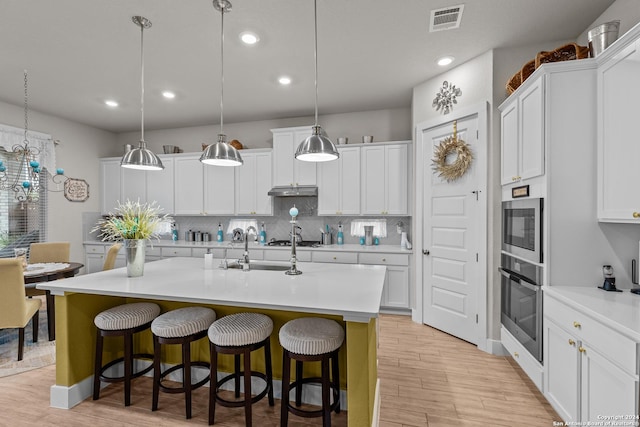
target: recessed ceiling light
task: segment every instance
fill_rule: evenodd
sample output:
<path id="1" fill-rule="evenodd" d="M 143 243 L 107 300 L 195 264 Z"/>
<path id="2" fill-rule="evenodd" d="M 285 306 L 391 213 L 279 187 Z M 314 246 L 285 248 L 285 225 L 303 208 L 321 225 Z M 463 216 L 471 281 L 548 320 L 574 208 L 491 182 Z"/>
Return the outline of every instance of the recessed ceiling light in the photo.
<path id="1" fill-rule="evenodd" d="M 442 57 L 437 60 L 437 64 L 440 66 L 444 66 L 448 65 L 452 63 L 454 59 L 454 57 L 450 56 L 444 56 L 446 57 Z"/>
<path id="2" fill-rule="evenodd" d="M 119 103 L 113 100 L 105 100 L 104 103 L 108 106 L 113 108 L 118 107 Z"/>
<path id="3" fill-rule="evenodd" d="M 163 91 L 162 93 L 163 97 L 167 98 L 168 99 L 174 99 L 176 95 L 175 94 L 174 92 L 168 91 Z"/>
<path id="4" fill-rule="evenodd" d="M 257 43 L 260 39 L 259 38 L 256 34 L 249 32 L 244 32 L 240 34 L 240 38 L 242 42 L 248 45 L 253 45 Z"/>
<path id="5" fill-rule="evenodd" d="M 287 76 L 283 76 L 279 78 L 278 81 L 281 85 L 289 85 L 291 82 L 291 78 Z"/>

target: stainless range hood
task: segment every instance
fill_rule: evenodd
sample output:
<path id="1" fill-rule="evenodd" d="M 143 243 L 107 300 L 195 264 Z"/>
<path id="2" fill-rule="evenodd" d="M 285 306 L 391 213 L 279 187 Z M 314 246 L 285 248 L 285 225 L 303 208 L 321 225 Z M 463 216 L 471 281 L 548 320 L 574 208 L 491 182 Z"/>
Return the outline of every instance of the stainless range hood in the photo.
<path id="1" fill-rule="evenodd" d="M 272 188 L 268 193 L 268 195 L 278 197 L 296 197 L 309 196 L 313 197 L 318 195 L 318 190 L 317 186 L 278 186 Z"/>

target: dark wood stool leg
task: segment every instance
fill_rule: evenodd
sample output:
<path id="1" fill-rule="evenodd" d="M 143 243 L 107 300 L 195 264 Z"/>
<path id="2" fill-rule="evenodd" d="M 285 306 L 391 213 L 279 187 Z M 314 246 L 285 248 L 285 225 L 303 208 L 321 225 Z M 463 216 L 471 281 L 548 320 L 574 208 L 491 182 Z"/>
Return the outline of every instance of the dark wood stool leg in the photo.
<path id="1" fill-rule="evenodd" d="M 329 365 L 330 355 L 325 355 L 322 359 L 321 363 L 322 391 L 322 411 L 323 427 L 331 427 L 331 417 L 330 394 L 330 383 L 329 378 L 330 372 Z"/>
<path id="2" fill-rule="evenodd" d="M 210 380 L 209 403 L 209 425 L 213 425 L 215 417 L 215 410 L 217 387 L 217 352 L 213 343 L 210 343 Z"/>
<path id="3" fill-rule="evenodd" d="M 32 338 L 33 342 L 37 342 L 38 340 L 39 319 L 39 311 L 36 311 L 32 318 L 32 334 L 33 332 Z"/>
<path id="4" fill-rule="evenodd" d="M 334 402 L 337 402 L 335 410 L 335 413 L 338 414 L 340 413 L 340 381 L 339 368 L 338 351 L 336 350 L 332 355 L 331 359 L 331 363 L 333 371 L 332 375 L 334 387 L 338 391 L 334 391 Z"/>
<path id="5" fill-rule="evenodd" d="M 271 353 L 270 342 L 268 339 L 264 347 L 265 357 L 266 370 L 267 382 L 267 387 L 269 387 L 268 394 L 268 401 L 270 406 L 274 406 L 273 388 L 272 367 Z"/>
<path id="6" fill-rule="evenodd" d="M 185 393 L 185 400 L 186 418 L 189 419 L 192 417 L 191 404 L 192 391 L 191 388 L 191 371 L 190 346 L 190 342 L 182 343 L 183 371 L 183 386 Z"/>
<path id="7" fill-rule="evenodd" d="M 131 381 L 133 373 L 132 374 L 133 350 L 133 335 L 131 331 L 125 332 L 123 337 L 124 345 L 124 394 L 125 406 L 130 406 L 131 398 Z"/>
<path id="8" fill-rule="evenodd" d="M 160 383 L 160 366 L 161 350 L 159 341 L 157 336 L 153 335 L 154 354 L 153 367 L 154 373 L 153 387 L 152 402 L 152 411 L 156 411 L 158 408 L 159 393 Z"/>
<path id="9" fill-rule="evenodd" d="M 24 328 L 19 328 L 18 330 L 19 338 L 18 357 L 17 361 L 21 361 L 23 358 L 24 337 Z"/>
<path id="10" fill-rule="evenodd" d="M 97 329 L 96 345 L 96 349 L 94 369 L 93 394 L 93 400 L 98 400 L 100 391 L 100 376 L 102 364 L 103 341 L 103 337 L 100 329 Z"/>
<path id="11" fill-rule="evenodd" d="M 244 357 L 244 391 L 245 413 L 245 419 L 246 427 L 252 427 L 252 414 L 251 401 L 252 397 L 251 382 L 251 362 L 250 354 L 251 352 L 248 348 L 244 350 L 243 359 Z"/>
<path id="12" fill-rule="evenodd" d="M 303 373 L 303 365 L 301 361 L 296 360 L 295 365 L 296 363 L 296 377 L 295 381 L 297 385 L 296 389 L 295 387 L 296 392 L 296 396 L 295 401 L 297 407 L 301 406 L 302 385 Z"/>
<path id="13" fill-rule="evenodd" d="M 288 410 L 289 400 L 290 378 L 291 361 L 289 353 L 286 349 L 283 349 L 283 358 L 282 381 L 281 411 L 281 427 L 286 427 L 288 424 Z"/>
<path id="14" fill-rule="evenodd" d="M 235 398 L 239 398 L 240 394 L 240 356 L 241 355 L 238 354 L 234 355 L 234 367 L 235 381 L 234 379 L 235 387 Z"/>

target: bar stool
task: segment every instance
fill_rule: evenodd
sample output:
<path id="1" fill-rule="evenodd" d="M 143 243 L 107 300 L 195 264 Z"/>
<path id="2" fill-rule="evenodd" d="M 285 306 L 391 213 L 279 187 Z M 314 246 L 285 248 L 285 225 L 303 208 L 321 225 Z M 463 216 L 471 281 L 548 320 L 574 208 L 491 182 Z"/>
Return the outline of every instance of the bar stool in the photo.
<path id="1" fill-rule="evenodd" d="M 208 335 L 210 340 L 211 366 L 210 376 L 211 380 L 209 406 L 209 425 L 214 424 L 216 402 L 223 406 L 230 407 L 245 407 L 245 423 L 248 427 L 252 425 L 252 414 L 251 405 L 257 402 L 268 394 L 269 405 L 274 407 L 271 354 L 270 347 L 270 336 L 273 330 L 273 322 L 268 316 L 257 313 L 238 313 L 222 317 L 209 327 Z M 217 358 L 219 354 L 234 354 L 234 372 L 217 381 Z M 225 399 L 218 394 L 218 389 L 227 382 L 233 379 L 235 383 L 235 397 L 239 399 L 240 391 L 240 376 L 244 376 L 244 399 L 232 401 Z M 264 347 L 266 374 L 251 370 L 251 352 Z M 261 378 L 266 384 L 262 392 L 252 397 L 251 377 Z M 240 354 L 244 359 L 244 371 L 240 371 Z"/>
<path id="2" fill-rule="evenodd" d="M 151 323 L 154 345 L 154 372 L 152 406 L 152 411 L 158 410 L 159 391 L 170 393 L 185 393 L 185 400 L 186 418 L 191 419 L 191 401 L 192 391 L 206 384 L 209 380 L 208 372 L 204 379 L 194 384 L 191 383 L 191 367 L 204 367 L 209 369 L 209 363 L 200 361 L 192 362 L 190 344 L 206 336 L 208 328 L 216 320 L 216 313 L 211 309 L 203 307 L 187 307 L 173 310 L 159 316 Z M 182 348 L 182 363 L 171 367 L 161 372 L 160 364 L 161 360 L 161 344 L 180 344 Z M 163 378 L 177 370 L 183 370 L 182 387 L 173 387 L 162 384 Z"/>
<path id="3" fill-rule="evenodd" d="M 130 406 L 131 380 L 145 374 L 153 368 L 152 364 L 139 372 L 133 373 L 133 359 L 142 359 L 153 360 L 153 354 L 133 354 L 133 334 L 148 329 L 152 321 L 160 314 L 160 307 L 153 303 L 132 303 L 117 306 L 101 312 L 93 319 L 97 329 L 96 349 L 94 371 L 93 394 L 93 400 L 99 399 L 101 381 L 111 383 L 124 382 L 125 393 L 125 406 Z M 124 355 L 102 366 L 103 341 L 105 336 L 122 336 L 124 341 Z M 124 375 L 117 377 L 109 377 L 105 375 L 105 371 L 114 365 L 124 362 Z"/>
<path id="4" fill-rule="evenodd" d="M 331 426 L 331 411 L 340 412 L 340 383 L 338 357 L 338 351 L 344 340 L 344 330 L 338 323 L 329 319 L 308 317 L 295 319 L 285 323 L 279 332 L 279 338 L 283 351 L 282 403 L 281 410 L 281 426 L 288 426 L 288 413 L 308 418 L 322 416 L 324 426 Z M 302 394 L 302 385 L 308 383 L 320 383 L 322 387 L 322 409 L 313 411 L 300 409 Z M 303 378 L 303 362 L 311 362 L 314 361 L 321 361 L 321 377 Z M 292 359 L 296 361 L 296 380 L 290 384 L 290 367 Z M 296 390 L 295 407 L 289 402 L 289 395 L 291 388 Z M 330 391 L 333 391 L 333 403 L 330 403 Z M 332 370 L 330 379 L 330 360 Z"/>

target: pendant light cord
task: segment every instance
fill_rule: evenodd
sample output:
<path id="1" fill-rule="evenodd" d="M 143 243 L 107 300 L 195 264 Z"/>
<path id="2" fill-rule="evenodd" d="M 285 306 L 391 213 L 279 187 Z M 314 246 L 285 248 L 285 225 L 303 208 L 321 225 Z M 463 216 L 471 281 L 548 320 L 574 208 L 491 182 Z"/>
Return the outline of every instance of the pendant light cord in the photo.
<path id="1" fill-rule="evenodd" d="M 144 142 L 144 23 L 142 22 L 140 23 L 141 35 L 141 142 Z"/>
<path id="2" fill-rule="evenodd" d="M 221 73 L 220 94 L 221 92 L 220 101 L 220 134 L 224 134 L 223 129 L 223 115 L 224 105 L 223 101 L 224 97 L 224 21 L 225 7 L 223 3 L 220 10 L 221 14 L 221 67 Z"/>
<path id="3" fill-rule="evenodd" d="M 314 83 L 315 85 L 315 126 L 318 126 L 318 81 L 317 83 L 318 77 L 318 70 L 317 47 L 317 0 L 314 0 L 314 51 L 315 73 Z"/>

